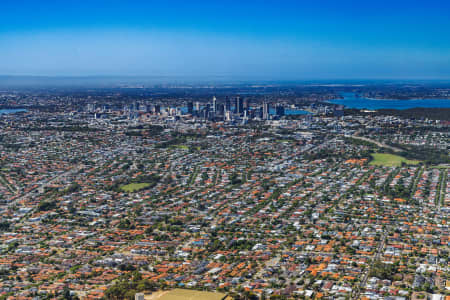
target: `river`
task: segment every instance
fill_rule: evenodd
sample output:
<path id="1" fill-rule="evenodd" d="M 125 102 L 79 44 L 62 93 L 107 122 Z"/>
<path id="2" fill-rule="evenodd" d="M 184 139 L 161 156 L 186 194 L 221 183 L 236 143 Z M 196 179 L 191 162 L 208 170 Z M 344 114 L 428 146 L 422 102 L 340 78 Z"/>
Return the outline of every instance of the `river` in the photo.
<path id="1" fill-rule="evenodd" d="M 419 108 L 450 108 L 450 99 L 423 99 L 401 100 L 391 99 L 393 100 L 381 99 L 373 99 L 358 97 L 353 93 L 343 93 L 342 95 L 345 99 L 337 99 L 328 101 L 331 103 L 343 105 L 348 108 L 363 109 L 377 110 L 378 109 L 398 109 L 400 110 L 421 107 Z"/>

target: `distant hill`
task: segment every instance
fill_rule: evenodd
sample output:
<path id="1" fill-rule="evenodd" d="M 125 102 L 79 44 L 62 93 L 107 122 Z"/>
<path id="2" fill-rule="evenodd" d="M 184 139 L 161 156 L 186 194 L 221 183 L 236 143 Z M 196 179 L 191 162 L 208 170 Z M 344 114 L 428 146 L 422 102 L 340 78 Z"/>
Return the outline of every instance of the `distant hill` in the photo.
<path id="1" fill-rule="evenodd" d="M 391 115 L 398 116 L 406 118 L 412 118 L 419 119 L 426 118 L 435 120 L 439 120 L 450 121 L 450 108 L 412 108 L 410 109 L 401 110 L 391 109 L 381 109 L 377 111 L 377 114 L 382 115 Z"/>

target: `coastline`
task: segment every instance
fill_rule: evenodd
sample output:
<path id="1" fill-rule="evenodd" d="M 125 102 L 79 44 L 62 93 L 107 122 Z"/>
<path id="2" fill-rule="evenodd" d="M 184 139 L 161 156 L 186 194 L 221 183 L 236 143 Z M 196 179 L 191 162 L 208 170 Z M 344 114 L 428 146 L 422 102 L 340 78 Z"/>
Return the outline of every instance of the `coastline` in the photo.
<path id="1" fill-rule="evenodd" d="M 450 102 L 450 97 L 448 98 L 415 98 L 403 99 L 385 98 L 378 98 L 366 97 L 362 97 L 358 99 L 374 100 L 378 100 L 395 101 L 408 101 L 421 100 L 421 101 L 425 100 L 429 100 L 433 101 L 438 100 L 449 100 Z M 343 100 L 345 100 L 344 98 Z"/>
<path id="2" fill-rule="evenodd" d="M 17 109 L 0 109 L 0 115 L 7 114 L 12 114 L 21 112 L 25 112 L 28 110 L 21 108 Z"/>

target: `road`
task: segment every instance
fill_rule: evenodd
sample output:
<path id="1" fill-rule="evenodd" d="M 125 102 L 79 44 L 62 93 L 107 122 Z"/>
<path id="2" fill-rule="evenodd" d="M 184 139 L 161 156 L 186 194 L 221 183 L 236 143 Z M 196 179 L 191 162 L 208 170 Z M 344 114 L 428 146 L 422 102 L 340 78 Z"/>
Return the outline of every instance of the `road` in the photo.
<path id="1" fill-rule="evenodd" d="M 264 262 L 263 266 L 260 266 L 259 269 L 255 275 L 254 278 L 261 278 L 266 268 L 275 266 L 276 265 L 280 262 L 281 257 L 281 253 L 276 253 L 275 257 L 274 257 L 269 260 Z"/>
<path id="2" fill-rule="evenodd" d="M 24 194 L 16 199 L 12 202 L 9 203 L 9 205 L 13 205 L 18 203 L 27 198 L 29 198 L 35 195 L 35 191 L 40 190 L 38 189 L 44 188 L 50 185 L 65 176 L 78 172 L 85 166 L 81 165 L 77 167 L 76 167 L 56 176 L 43 182 L 39 183 L 37 187 Z"/>
<path id="3" fill-rule="evenodd" d="M 376 250 L 376 252 L 370 264 L 370 265 L 364 275 L 355 293 L 357 293 L 351 298 L 354 299 L 359 299 L 361 292 L 361 291 L 365 286 L 372 268 L 375 262 L 379 260 L 385 245 L 386 240 L 388 232 L 391 230 L 387 228 L 384 232 L 379 244 Z"/>
<path id="4" fill-rule="evenodd" d="M 437 212 L 440 216 L 441 210 L 441 205 L 444 199 L 445 199 L 447 184 L 447 169 L 445 169 L 441 171 L 442 176 L 439 185 L 439 189 L 436 202 L 437 210 Z"/>
<path id="5" fill-rule="evenodd" d="M 387 145 L 378 141 L 374 140 L 365 137 L 355 136 L 357 135 L 353 135 L 349 137 L 361 140 L 375 144 L 380 147 L 381 147 L 393 150 L 395 152 L 399 152 L 404 151 L 398 148 Z"/>
<path id="6" fill-rule="evenodd" d="M 0 174 L 0 184 L 4 185 L 8 190 L 12 193 L 17 193 L 17 189 L 12 186 L 11 185 L 6 179 L 3 175 Z"/>

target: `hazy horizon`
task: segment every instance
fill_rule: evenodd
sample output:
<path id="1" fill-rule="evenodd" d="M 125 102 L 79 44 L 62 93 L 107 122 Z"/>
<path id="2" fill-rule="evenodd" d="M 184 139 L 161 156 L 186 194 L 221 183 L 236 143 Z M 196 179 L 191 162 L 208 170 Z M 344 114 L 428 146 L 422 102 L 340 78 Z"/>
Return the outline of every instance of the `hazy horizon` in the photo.
<path id="1" fill-rule="evenodd" d="M 442 84 L 446 85 L 450 84 L 450 79 L 392 78 L 302 78 L 298 79 L 256 78 L 242 78 L 238 76 L 204 76 L 200 75 L 196 76 L 144 76 L 122 75 L 81 75 L 77 76 L 65 75 L 56 75 L 52 76 L 44 75 L 10 75 L 0 74 L 0 86 L 6 86 L 10 84 L 25 85 L 56 84 L 60 83 L 70 85 L 88 84 L 91 86 L 104 85 L 102 86 L 161 85 L 181 85 L 185 84 L 190 86 L 214 84 L 221 85 L 321 85 L 355 85 L 362 84 L 366 85 L 381 84 L 438 84 Z"/>
<path id="2" fill-rule="evenodd" d="M 250 80 L 364 79 L 413 80 L 431 79 L 435 80 L 450 79 L 450 22 L 448 15 L 450 4 L 442 1 L 378 1 L 372 4 L 346 0 L 337 2 L 329 0 L 300 3 L 296 1 L 268 2 L 247 1 L 243 3 L 232 1 L 225 3 L 210 1 L 169 1 L 162 3 L 155 1 L 92 1 L 88 4 L 69 1 L 59 3 L 31 0 L 21 2 L 5 0 L 0 15 L 0 74 L 22 76 L 77 77 L 96 76 L 132 77 L 223 78 Z"/>

